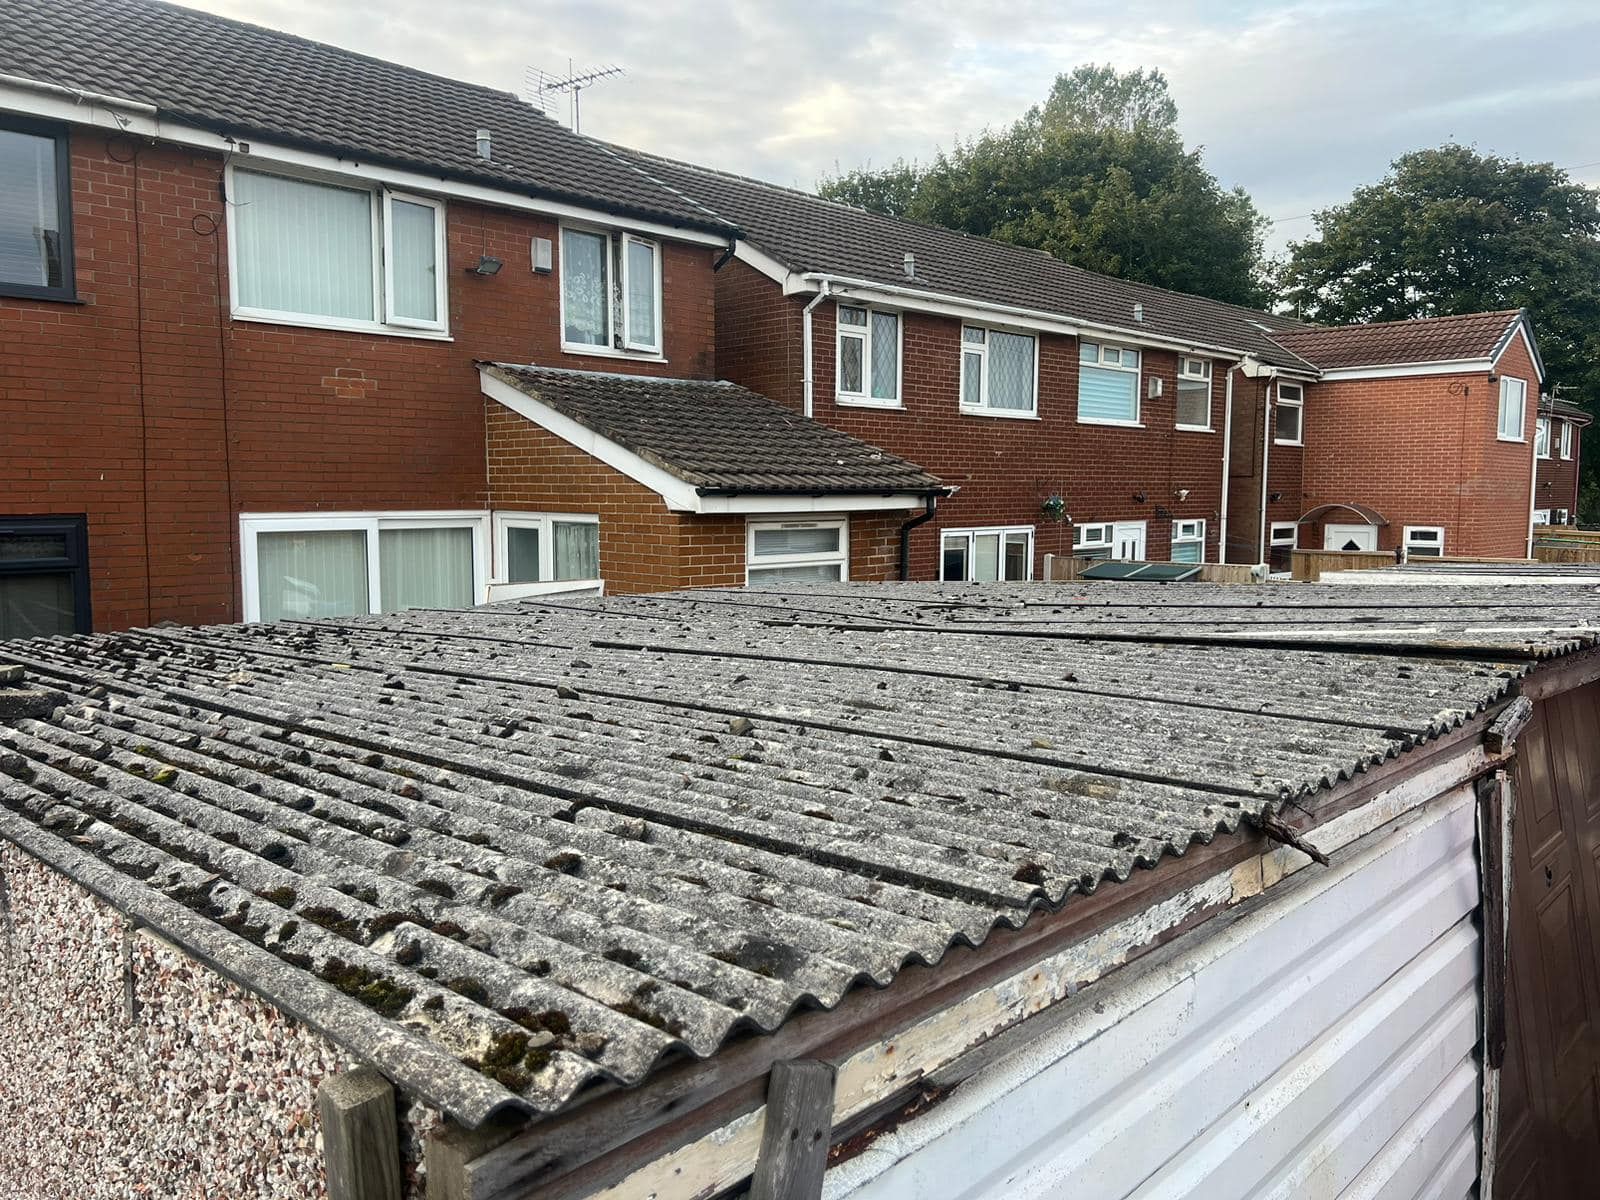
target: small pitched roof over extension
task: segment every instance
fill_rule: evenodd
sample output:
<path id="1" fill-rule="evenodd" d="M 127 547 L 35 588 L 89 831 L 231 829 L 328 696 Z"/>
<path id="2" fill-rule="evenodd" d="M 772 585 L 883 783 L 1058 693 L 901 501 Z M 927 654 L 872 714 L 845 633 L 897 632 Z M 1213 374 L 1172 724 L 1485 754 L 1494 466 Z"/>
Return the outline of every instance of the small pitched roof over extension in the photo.
<path id="1" fill-rule="evenodd" d="M 672 1057 L 712 1055 L 737 1034 L 765 1030 L 1011 927 L 1295 802 L 1312 808 L 1360 771 L 1421 748 L 1508 697 L 1536 660 L 1594 645 L 1592 589 L 1549 585 L 1533 609 L 1503 588 L 1316 587 L 1268 590 L 1100 584 L 1089 591 L 1041 585 L 856 585 L 515 603 L 482 609 L 6 642 L 43 699 L 32 716 L 0 682 L 0 834 L 382 1070 L 408 1092 L 473 1127 L 501 1108 L 554 1112 L 595 1094 L 595 1083 L 637 1084 Z"/>
<path id="2" fill-rule="evenodd" d="M 1461 361 L 1493 361 L 1508 344 L 1527 320 L 1525 309 L 1509 309 L 1480 313 L 1343 326 L 1304 326 L 1279 332 L 1274 338 L 1323 370 Z"/>
<path id="3" fill-rule="evenodd" d="M 1577 424 L 1586 426 L 1593 423 L 1594 417 L 1589 411 L 1574 403 L 1556 398 L 1547 398 L 1541 401 L 1540 409 Z"/>
<path id="4" fill-rule="evenodd" d="M 900 218 L 884 216 L 792 189 L 619 147 L 653 176 L 699 201 L 742 229 L 747 240 L 795 272 L 818 272 L 932 293 L 951 298 L 1013 307 L 1196 345 L 1222 347 L 1252 354 L 1275 366 L 1309 371 L 1308 364 L 1273 340 L 1273 332 L 1299 327 L 1293 319 L 1084 270 L 1044 252 Z M 905 277 L 904 255 L 914 255 L 916 278 Z M 1142 305 L 1142 321 L 1135 321 L 1134 305 Z"/>
<path id="5" fill-rule="evenodd" d="M 947 490 L 938 478 L 847 433 L 804 418 L 775 401 L 743 387 L 724 381 L 675 379 L 509 364 L 482 364 L 484 373 L 646 460 L 705 495 L 760 494 L 828 495 L 926 493 Z"/>
<path id="6" fill-rule="evenodd" d="M 0 8 L 0 74 L 152 104 L 168 121 L 384 163 L 446 177 L 708 231 L 726 231 L 727 225 L 694 202 L 662 186 L 599 143 L 573 134 L 510 93 L 461 82 L 302 38 L 153 0 L 7 0 Z M 493 162 L 476 158 L 476 130 L 492 133 Z"/>

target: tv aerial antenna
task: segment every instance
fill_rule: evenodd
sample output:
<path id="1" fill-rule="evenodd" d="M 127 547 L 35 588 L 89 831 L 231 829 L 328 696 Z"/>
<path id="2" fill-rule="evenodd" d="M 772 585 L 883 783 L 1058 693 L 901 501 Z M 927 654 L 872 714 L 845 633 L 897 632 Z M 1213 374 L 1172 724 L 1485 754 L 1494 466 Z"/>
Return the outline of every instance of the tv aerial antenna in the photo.
<path id="1" fill-rule="evenodd" d="M 525 86 L 527 99 L 549 115 L 553 106 L 563 94 L 570 96 L 571 126 L 574 132 L 580 132 L 580 97 L 583 90 L 604 79 L 622 75 L 624 69 L 613 64 L 580 71 L 575 69 L 570 59 L 567 72 L 563 75 L 532 67 L 525 69 Z"/>

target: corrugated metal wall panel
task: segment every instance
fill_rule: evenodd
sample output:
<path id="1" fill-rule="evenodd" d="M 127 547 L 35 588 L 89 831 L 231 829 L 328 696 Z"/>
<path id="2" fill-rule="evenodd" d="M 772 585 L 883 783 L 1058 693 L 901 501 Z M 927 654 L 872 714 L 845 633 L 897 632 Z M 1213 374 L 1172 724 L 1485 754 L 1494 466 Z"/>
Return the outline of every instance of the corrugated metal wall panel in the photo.
<path id="1" fill-rule="evenodd" d="M 1478 935 L 1471 919 L 1478 898 L 1470 790 L 1462 789 L 1374 836 L 1331 870 L 1303 872 L 1255 911 L 1193 934 L 1178 952 L 1084 993 L 1081 1012 L 1038 1042 L 976 1076 L 930 1113 L 829 1174 L 826 1196 L 855 1200 L 1059 1196 L 1163 1198 L 1336 1197 L 1407 1200 L 1423 1195 L 1464 1196 L 1475 1179 Z"/>

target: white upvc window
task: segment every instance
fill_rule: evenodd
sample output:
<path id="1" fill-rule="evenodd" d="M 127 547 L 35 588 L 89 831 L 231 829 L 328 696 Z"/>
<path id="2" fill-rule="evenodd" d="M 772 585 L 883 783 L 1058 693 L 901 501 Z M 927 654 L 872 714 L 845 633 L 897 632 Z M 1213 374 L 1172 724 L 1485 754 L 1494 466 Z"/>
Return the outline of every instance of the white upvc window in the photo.
<path id="1" fill-rule="evenodd" d="M 560 254 L 562 347 L 567 352 L 607 355 L 661 355 L 663 348 L 661 248 L 658 243 L 626 232 L 572 225 L 562 225 Z"/>
<path id="2" fill-rule="evenodd" d="M 1525 440 L 1526 382 L 1517 378 L 1502 375 L 1499 385 L 1497 440 L 1520 442 Z"/>
<path id="3" fill-rule="evenodd" d="M 1535 451 L 1536 456 L 1543 459 L 1549 459 L 1551 455 L 1551 422 L 1549 417 L 1540 416 L 1536 418 Z"/>
<path id="4" fill-rule="evenodd" d="M 1422 557 L 1442 557 L 1444 549 L 1445 529 L 1441 527 L 1415 526 L 1403 526 L 1403 552 L 1406 560 Z"/>
<path id="5" fill-rule="evenodd" d="M 1031 417 L 1037 414 L 1038 382 L 1038 341 L 1036 337 L 997 329 L 968 326 L 962 328 L 960 394 L 960 406 L 963 411 L 1009 417 Z"/>
<path id="6" fill-rule="evenodd" d="M 1205 559 L 1205 544 L 1206 522 L 1202 519 L 1188 519 L 1172 521 L 1170 561 L 1177 563 L 1203 563 Z"/>
<path id="7" fill-rule="evenodd" d="M 1559 449 L 1560 459 L 1569 460 L 1573 457 L 1574 445 L 1573 431 L 1575 427 L 1572 421 L 1561 420 L 1559 424 Z"/>
<path id="8" fill-rule="evenodd" d="M 1102 559 L 1111 557 L 1114 546 L 1114 523 L 1104 522 L 1077 524 L 1073 532 L 1073 556 Z"/>
<path id="9" fill-rule="evenodd" d="M 334 617 L 398 611 L 407 608 L 468 608 L 481 600 L 488 577 L 488 514 L 481 512 L 392 512 L 388 513 L 248 514 L 240 516 L 244 612 L 247 622 Z"/>
<path id="10" fill-rule="evenodd" d="M 1303 387 L 1298 384 L 1280 382 L 1277 386 L 1277 402 L 1275 412 L 1274 439 L 1277 445 L 1303 445 Z"/>
<path id="11" fill-rule="evenodd" d="M 1179 359 L 1176 404 L 1176 427 L 1183 430 L 1212 432 L 1211 415 L 1212 364 L 1208 359 L 1184 356 Z"/>
<path id="12" fill-rule="evenodd" d="M 239 318 L 324 328 L 445 337 L 448 325 L 445 208 L 441 201 L 348 180 L 264 172 L 229 166 L 226 176 L 232 316 Z"/>
<path id="13" fill-rule="evenodd" d="M 846 581 L 848 577 L 848 521 L 842 518 L 816 521 L 751 520 L 747 522 L 746 575 L 749 585 L 781 586 L 785 584 Z"/>
<path id="14" fill-rule="evenodd" d="M 1556 525 L 1564 525 L 1568 523 L 1569 517 L 1569 510 L 1560 508 L 1551 510 L 1550 515 L 1550 523 Z"/>
<path id="15" fill-rule="evenodd" d="M 494 554 L 490 592 L 494 599 L 509 599 L 569 588 L 549 586 L 581 581 L 599 583 L 601 575 L 599 556 L 599 516 L 589 513 L 538 513 L 498 511 L 493 514 Z"/>
<path id="16" fill-rule="evenodd" d="M 1268 566 L 1271 574 L 1280 575 L 1289 573 L 1292 568 L 1292 552 L 1297 547 L 1298 524 L 1293 522 L 1275 522 L 1270 525 Z"/>
<path id="17" fill-rule="evenodd" d="M 836 400 L 839 404 L 881 407 L 901 407 L 900 387 L 902 342 L 901 319 L 898 313 L 842 304 L 837 308 L 836 361 Z"/>
<path id="18" fill-rule="evenodd" d="M 1026 581 L 1032 578 L 1034 531 L 1032 526 L 945 530 L 941 536 L 940 580 L 948 581 L 993 582 L 1004 581 Z"/>
<path id="19" fill-rule="evenodd" d="M 1129 425 L 1140 425 L 1140 351 L 1131 348 L 1084 341 L 1080 345 L 1078 400 L 1078 422 L 1083 423 Z"/>
<path id="20" fill-rule="evenodd" d="M 1532 525 L 1536 527 L 1548 525 L 1552 523 L 1553 512 L 1549 509 L 1542 509 L 1532 511 L 1531 521 Z"/>

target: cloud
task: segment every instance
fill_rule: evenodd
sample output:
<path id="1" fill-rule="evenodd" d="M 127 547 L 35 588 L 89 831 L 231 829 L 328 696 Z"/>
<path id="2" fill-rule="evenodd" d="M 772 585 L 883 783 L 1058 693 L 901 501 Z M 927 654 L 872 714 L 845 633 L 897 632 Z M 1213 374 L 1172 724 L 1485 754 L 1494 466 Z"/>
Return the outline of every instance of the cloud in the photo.
<path id="1" fill-rule="evenodd" d="M 836 169 L 932 156 L 961 137 L 1007 123 L 1044 98 L 1055 75 L 1085 61 L 1160 68 L 1171 82 L 1186 140 L 1204 147 L 1207 164 L 1226 186 L 1242 185 L 1272 217 L 1293 217 L 1342 201 L 1354 187 L 1379 179 L 1396 155 L 1452 139 L 1511 156 L 1574 165 L 1600 159 L 1592 117 L 1597 86 L 1590 59 L 1600 40 L 1600 7 L 1585 0 L 1528 0 L 1513 6 L 1465 0 L 1157 3 L 1153 0 L 903 0 L 812 0 L 796 3 L 733 0 L 594 0 L 588 4 L 523 0 L 388 0 L 378 21 L 369 7 L 314 0 L 188 0 L 196 6 L 510 91 L 522 91 L 526 69 L 619 64 L 626 72 L 582 94 L 585 133 L 805 188 Z M 1282 221 L 1274 241 L 1311 232 L 1310 221 Z M 1592 167 L 1578 177 L 1600 181 Z"/>

